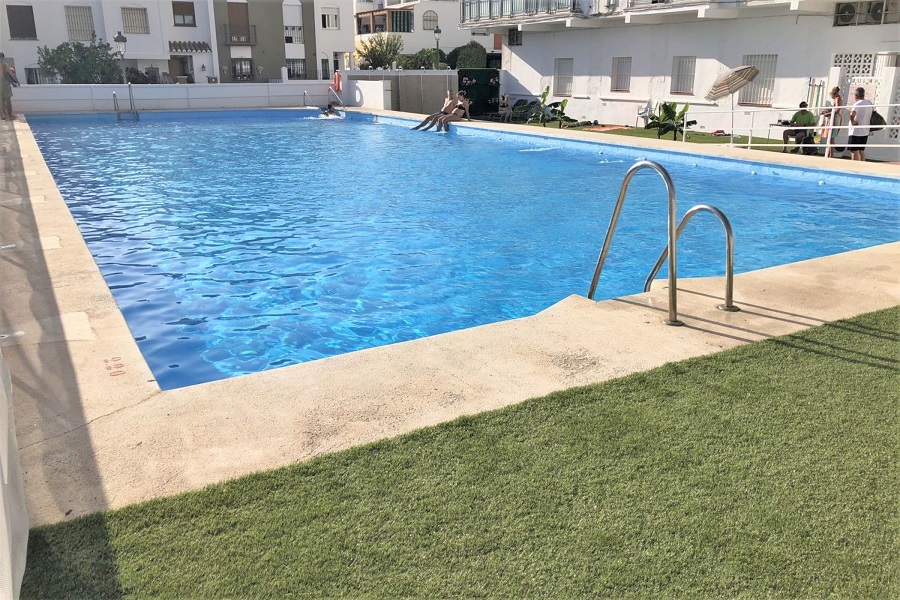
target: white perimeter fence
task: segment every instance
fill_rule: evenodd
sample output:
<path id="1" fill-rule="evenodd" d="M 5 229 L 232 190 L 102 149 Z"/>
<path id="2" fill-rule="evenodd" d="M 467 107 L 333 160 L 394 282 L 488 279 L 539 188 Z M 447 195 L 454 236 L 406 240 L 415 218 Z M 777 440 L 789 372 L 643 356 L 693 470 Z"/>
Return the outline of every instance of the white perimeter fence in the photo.
<path id="1" fill-rule="evenodd" d="M 15 112 L 34 113 L 82 113 L 115 111 L 114 96 L 118 99 L 119 110 L 129 111 L 129 93 L 133 98 L 136 111 L 159 110 L 188 110 L 286 108 L 313 106 L 323 107 L 329 103 L 375 109 L 391 109 L 390 98 L 385 96 L 385 81 L 344 81 L 344 88 L 339 95 L 333 92 L 330 80 L 300 80 L 281 83 L 204 84 L 132 85 L 118 84 L 26 85 L 14 89 L 13 108 Z"/>
<path id="2" fill-rule="evenodd" d="M 761 148 L 770 147 L 779 148 L 783 146 L 783 131 L 788 130 L 806 129 L 818 140 L 812 147 L 823 152 L 830 148 L 834 149 L 837 157 L 843 152 L 849 153 L 847 146 L 848 130 L 853 126 L 849 124 L 849 116 L 853 106 L 834 107 L 825 105 L 808 107 L 808 111 L 817 116 L 816 124 L 812 126 L 794 126 L 782 125 L 777 121 L 789 121 L 796 111 L 766 108 L 726 110 L 704 110 L 695 114 L 686 113 L 685 120 L 701 119 L 711 115 L 718 116 L 717 122 L 725 121 L 729 115 L 741 114 L 744 122 L 749 119 L 749 125 L 745 127 L 736 126 L 732 129 L 725 127 L 723 137 L 729 137 L 732 146 Z M 900 113 L 900 104 L 874 104 L 874 109 L 886 119 L 886 125 L 874 126 L 881 130 L 870 134 L 865 147 L 866 157 L 894 162 L 900 161 L 900 124 L 894 115 Z M 700 130 L 695 127 L 685 129 L 681 135 L 683 141 L 687 141 L 689 134 Z M 790 135 L 786 145 L 789 150 L 795 149 L 795 137 Z M 834 124 L 837 113 L 841 114 L 842 124 Z M 836 132 L 835 136 L 825 135 L 832 129 Z M 703 131 L 709 133 L 708 127 Z"/>
<path id="3" fill-rule="evenodd" d="M 3 514 L 0 523 L 0 590 L 0 598 L 18 598 L 24 573 L 29 529 L 28 515 L 26 511 L 21 470 L 17 448 L 10 377 L 6 364 L 0 350 L 0 508 Z"/>

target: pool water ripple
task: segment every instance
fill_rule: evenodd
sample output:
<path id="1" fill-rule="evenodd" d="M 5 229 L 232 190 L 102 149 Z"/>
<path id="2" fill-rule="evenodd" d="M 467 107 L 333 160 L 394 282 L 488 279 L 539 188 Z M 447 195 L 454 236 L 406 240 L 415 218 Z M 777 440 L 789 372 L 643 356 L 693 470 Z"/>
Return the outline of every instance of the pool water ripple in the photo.
<path id="1" fill-rule="evenodd" d="M 161 387 L 168 389 L 533 314 L 572 294 L 585 294 L 621 181 L 632 160 L 616 155 L 615 147 L 589 152 L 412 131 L 403 127 L 311 118 L 306 112 L 151 115 L 138 123 L 114 123 L 109 116 L 29 119 L 44 156 L 90 248 Z M 679 216 L 696 203 L 712 203 L 726 212 L 735 228 L 737 271 L 745 271 L 897 240 L 898 216 L 891 193 L 833 185 L 813 186 L 810 180 L 751 175 L 746 169 L 698 169 L 676 163 L 669 168 L 679 193 Z M 643 171 L 634 178 L 597 294 L 605 298 L 637 292 L 665 242 L 665 191 L 657 175 Z M 724 272 L 724 236 L 716 219 L 700 214 L 678 243 L 680 277 L 720 275 Z"/>

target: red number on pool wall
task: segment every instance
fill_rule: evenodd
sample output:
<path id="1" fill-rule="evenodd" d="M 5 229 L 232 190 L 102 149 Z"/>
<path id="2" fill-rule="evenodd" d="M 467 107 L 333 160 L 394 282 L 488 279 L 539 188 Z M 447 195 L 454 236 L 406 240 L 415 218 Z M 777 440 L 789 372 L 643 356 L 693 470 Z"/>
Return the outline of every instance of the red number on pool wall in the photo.
<path id="1" fill-rule="evenodd" d="M 113 357 L 103 361 L 110 377 L 119 376 L 125 374 L 124 364 L 121 357 Z"/>

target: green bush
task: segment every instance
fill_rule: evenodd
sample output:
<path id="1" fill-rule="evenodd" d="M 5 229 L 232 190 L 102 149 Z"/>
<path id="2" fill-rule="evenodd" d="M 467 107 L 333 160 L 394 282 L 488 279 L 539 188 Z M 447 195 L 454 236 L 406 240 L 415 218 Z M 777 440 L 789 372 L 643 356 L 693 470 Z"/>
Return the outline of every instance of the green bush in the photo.
<path id="1" fill-rule="evenodd" d="M 398 66 L 406 70 L 415 70 L 423 68 L 428 69 L 433 69 L 434 53 L 435 49 L 425 48 L 412 55 L 402 55 L 398 57 Z M 447 63 L 447 55 L 442 51 L 440 51 L 440 63 L 446 65 Z"/>
<path id="2" fill-rule="evenodd" d="M 360 68 L 390 68 L 394 60 L 398 58 L 403 48 L 403 42 L 401 36 L 395 33 L 387 34 L 379 32 L 366 40 L 359 42 L 356 48 L 356 56 Z"/>
<path id="3" fill-rule="evenodd" d="M 455 67 L 457 69 L 482 69 L 486 67 L 487 63 L 487 53 L 484 47 L 477 42 L 472 41 L 461 49 Z"/>

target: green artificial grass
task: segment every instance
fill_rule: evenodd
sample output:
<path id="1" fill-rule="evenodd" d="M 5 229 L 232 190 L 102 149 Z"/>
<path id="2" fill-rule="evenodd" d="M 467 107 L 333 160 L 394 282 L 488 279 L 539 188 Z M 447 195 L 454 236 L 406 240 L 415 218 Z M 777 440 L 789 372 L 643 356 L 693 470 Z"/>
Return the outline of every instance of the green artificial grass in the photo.
<path id="1" fill-rule="evenodd" d="M 688 131 L 686 142 L 690 143 L 715 144 L 723 145 L 731 143 L 731 138 L 727 136 L 714 136 L 709 133 L 694 131 Z M 656 129 L 632 128 L 612 130 L 601 132 L 606 134 L 649 139 L 657 139 L 657 133 Z M 751 146 L 752 149 L 781 152 L 781 140 L 772 139 L 754 136 L 752 144 L 779 144 L 775 146 Z M 746 147 L 748 139 L 746 135 L 741 136 L 735 135 L 734 143 Z M 668 133 L 661 138 L 673 142 L 672 134 Z M 683 141 L 680 133 L 675 141 Z M 790 146 L 793 147 L 793 141 Z"/>
<path id="2" fill-rule="evenodd" d="M 900 413 L 898 403 L 898 307 L 587 387 L 575 388 L 513 406 L 200 490 L 32 530 L 22 598 L 259 598 L 326 597 L 781 598 L 899 598 Z"/>

